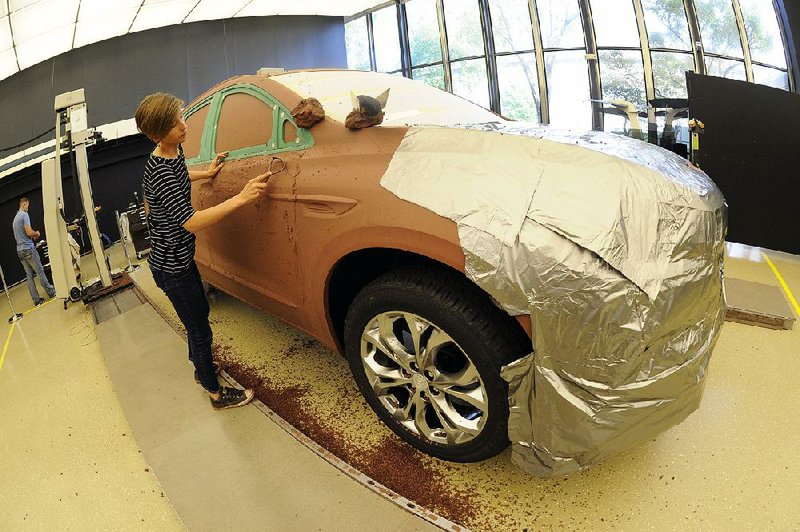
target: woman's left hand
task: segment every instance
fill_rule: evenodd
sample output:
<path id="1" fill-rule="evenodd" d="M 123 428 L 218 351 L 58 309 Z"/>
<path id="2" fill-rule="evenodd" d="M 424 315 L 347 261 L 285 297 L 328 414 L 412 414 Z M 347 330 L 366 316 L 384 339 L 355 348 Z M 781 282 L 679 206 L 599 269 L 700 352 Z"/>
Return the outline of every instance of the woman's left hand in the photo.
<path id="1" fill-rule="evenodd" d="M 224 166 L 224 159 L 228 156 L 228 152 L 218 153 L 212 161 L 207 171 L 210 179 L 214 178 Z"/>

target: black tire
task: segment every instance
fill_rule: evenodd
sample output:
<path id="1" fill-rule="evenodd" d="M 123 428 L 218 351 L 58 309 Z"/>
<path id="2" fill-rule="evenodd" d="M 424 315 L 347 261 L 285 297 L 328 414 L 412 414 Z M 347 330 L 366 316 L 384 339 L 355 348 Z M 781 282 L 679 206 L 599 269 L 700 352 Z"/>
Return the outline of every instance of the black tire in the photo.
<path id="1" fill-rule="evenodd" d="M 358 387 L 371 407 L 383 422 L 403 439 L 421 451 L 441 459 L 456 462 L 476 462 L 492 457 L 507 448 L 508 396 L 507 385 L 500 375 L 501 367 L 530 352 L 530 341 L 512 319 L 502 313 L 478 287 L 456 274 L 431 268 L 403 268 L 388 273 L 371 282 L 357 294 L 347 313 L 344 335 L 345 353 Z M 395 311 L 412 313 L 448 335 L 453 341 L 451 348 L 463 353 L 479 375 L 488 407 L 482 429 L 470 441 L 441 443 L 405 426 L 392 415 L 373 389 L 365 370 L 362 355 L 362 336 L 367 328 L 380 315 L 390 315 Z M 435 392 L 429 378 L 428 405 L 433 399 L 430 394 Z M 366 342 L 364 352 L 371 352 L 372 343 Z M 409 394 L 414 394 L 415 385 L 409 384 Z M 391 388 L 405 393 L 402 388 Z M 387 359 L 390 365 L 396 362 Z"/>

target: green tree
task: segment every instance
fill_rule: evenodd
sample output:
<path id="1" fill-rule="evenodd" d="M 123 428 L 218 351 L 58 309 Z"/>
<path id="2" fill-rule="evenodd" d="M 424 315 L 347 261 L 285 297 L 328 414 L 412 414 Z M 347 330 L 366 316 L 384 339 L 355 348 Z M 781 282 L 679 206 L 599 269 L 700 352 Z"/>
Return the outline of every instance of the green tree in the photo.
<path id="1" fill-rule="evenodd" d="M 370 70 L 370 65 L 368 43 L 368 36 L 365 18 L 362 17 L 345 24 L 345 38 L 348 63 L 348 67 L 352 69 L 363 70 Z"/>
<path id="2" fill-rule="evenodd" d="M 641 54 L 617 50 L 610 50 L 600 52 L 601 64 L 601 72 L 603 91 L 603 98 L 608 99 L 621 99 L 632 103 L 639 107 L 646 107 L 644 72 Z"/>
<path id="3" fill-rule="evenodd" d="M 525 89 L 515 87 L 506 93 L 501 111 L 504 116 L 515 119 L 534 120 L 539 120 L 540 96 L 538 88 L 538 73 L 534 63 L 525 59 L 529 56 L 519 55 L 516 41 L 512 37 L 512 27 L 511 22 L 512 18 L 525 17 L 530 24 L 530 14 L 527 8 L 522 12 L 510 12 L 504 0 L 499 0 L 491 4 L 491 12 L 493 35 L 496 48 L 511 51 L 518 67 L 524 72 L 530 97 L 518 92 Z M 531 97 L 535 108 L 531 109 Z M 503 79 L 498 82 L 504 83 Z"/>

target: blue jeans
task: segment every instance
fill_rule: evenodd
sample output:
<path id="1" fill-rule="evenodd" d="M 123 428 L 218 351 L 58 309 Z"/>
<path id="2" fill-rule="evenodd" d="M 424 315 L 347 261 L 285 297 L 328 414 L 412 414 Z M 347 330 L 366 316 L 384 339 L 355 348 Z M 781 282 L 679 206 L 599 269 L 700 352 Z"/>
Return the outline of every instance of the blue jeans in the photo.
<path id="1" fill-rule="evenodd" d="M 39 304 L 42 300 L 35 285 L 34 278 L 34 274 L 39 278 L 39 282 L 49 298 L 55 297 L 55 289 L 50 283 L 45 273 L 37 250 L 33 249 L 25 249 L 23 250 L 17 250 L 17 254 L 26 272 L 28 288 L 34 304 Z"/>
<path id="2" fill-rule="evenodd" d="M 206 390 L 212 393 L 216 393 L 220 390 L 213 364 L 211 347 L 212 343 L 212 331 L 208 320 L 209 312 L 209 306 L 199 273 L 193 262 L 187 270 L 176 274 L 164 272 L 151 267 L 151 271 L 156 284 L 168 297 L 186 330 L 189 350 L 189 358 L 195 368 L 201 383 Z"/>

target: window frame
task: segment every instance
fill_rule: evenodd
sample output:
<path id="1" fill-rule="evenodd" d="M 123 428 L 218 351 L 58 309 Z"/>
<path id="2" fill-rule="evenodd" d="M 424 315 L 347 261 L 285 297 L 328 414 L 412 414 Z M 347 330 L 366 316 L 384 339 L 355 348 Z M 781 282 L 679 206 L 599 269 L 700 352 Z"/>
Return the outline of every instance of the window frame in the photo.
<path id="1" fill-rule="evenodd" d="M 234 94 L 247 94 L 256 98 L 266 105 L 272 108 L 272 130 L 269 142 L 263 145 L 249 146 L 229 151 L 226 160 L 234 160 L 248 158 L 256 156 L 308 149 L 314 145 L 314 138 L 310 131 L 305 128 L 298 127 L 286 106 L 264 89 L 256 85 L 247 83 L 230 85 L 203 99 L 184 112 L 184 119 L 187 119 L 207 105 L 211 105 L 203 129 L 198 156 L 187 160 L 187 165 L 209 163 L 216 155 L 216 145 L 217 129 L 224 99 L 228 96 Z M 284 126 L 287 121 L 294 126 L 297 133 L 295 141 L 286 141 L 284 137 Z"/>

